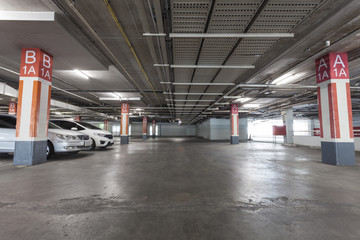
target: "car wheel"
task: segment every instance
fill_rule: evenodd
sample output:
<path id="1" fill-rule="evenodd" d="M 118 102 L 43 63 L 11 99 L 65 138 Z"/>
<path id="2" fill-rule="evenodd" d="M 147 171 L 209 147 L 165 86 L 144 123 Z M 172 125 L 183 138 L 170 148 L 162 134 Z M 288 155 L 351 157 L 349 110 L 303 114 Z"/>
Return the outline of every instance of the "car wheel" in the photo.
<path id="1" fill-rule="evenodd" d="M 90 139 L 92 140 L 90 150 L 94 150 L 96 147 L 96 145 L 94 139 Z"/>
<path id="2" fill-rule="evenodd" d="M 49 159 L 54 153 L 54 148 L 51 142 L 49 141 L 47 141 L 47 145 L 46 154 L 47 159 Z"/>

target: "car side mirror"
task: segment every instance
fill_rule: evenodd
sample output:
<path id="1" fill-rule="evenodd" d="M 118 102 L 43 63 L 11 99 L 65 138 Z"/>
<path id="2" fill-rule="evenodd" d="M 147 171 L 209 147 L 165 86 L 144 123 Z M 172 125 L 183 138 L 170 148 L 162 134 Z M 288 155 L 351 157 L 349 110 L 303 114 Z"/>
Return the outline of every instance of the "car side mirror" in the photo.
<path id="1" fill-rule="evenodd" d="M 74 131 L 78 131 L 78 128 L 74 127 L 72 127 L 71 130 Z"/>

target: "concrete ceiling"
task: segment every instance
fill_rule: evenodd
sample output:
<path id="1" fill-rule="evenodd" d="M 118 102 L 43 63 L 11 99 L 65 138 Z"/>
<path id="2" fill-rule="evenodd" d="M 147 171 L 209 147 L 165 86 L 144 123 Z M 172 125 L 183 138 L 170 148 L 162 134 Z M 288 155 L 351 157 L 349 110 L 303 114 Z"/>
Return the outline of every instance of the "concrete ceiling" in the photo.
<path id="1" fill-rule="evenodd" d="M 24 11 L 55 12 L 55 21 L 0 21 L 0 80 L 16 88 L 20 63 L 20 52 L 22 47 L 41 47 L 55 56 L 53 98 L 85 108 L 119 117 L 119 101 L 101 101 L 100 97 L 116 94 L 126 97 L 131 96 L 141 96 L 141 101 L 131 101 L 130 105 L 136 115 L 139 111 L 156 117 L 181 118 L 183 123 L 193 123 L 203 118 L 200 114 L 219 117 L 228 117 L 229 103 L 235 98 L 224 98 L 225 95 L 246 99 L 240 103 L 240 109 L 248 116 L 270 116 L 278 114 L 284 108 L 295 106 L 297 111 L 305 116 L 315 116 L 316 110 L 316 96 L 312 90 L 278 90 L 242 88 L 226 85 L 204 85 L 200 86 L 186 85 L 177 85 L 172 83 L 274 83 L 280 78 L 287 79 L 291 83 L 315 85 L 314 71 L 315 59 L 323 54 L 332 51 L 348 52 L 353 86 L 360 80 L 360 16 L 360 2 L 356 0 L 343 1 L 335 0 L 164 0 L 123 0 L 119 1 L 81 0 L 16 0 L 10 1 L 0 0 L 0 11 Z M 236 38 L 232 37 L 214 38 L 169 38 L 168 33 L 294 33 L 294 38 Z M 208 69 L 154 67 L 153 64 L 198 65 L 226 65 L 230 66 L 255 65 L 254 69 Z M 360 109 L 357 92 L 353 92 L 354 113 Z M 144 37 L 142 33 L 166 33 L 167 37 Z M 90 79 L 85 79 L 75 73 L 74 69 L 82 70 Z M 0 104 L 7 105 L 6 101 L 0 99 Z M 330 41 L 330 45 L 325 45 L 325 41 Z"/>

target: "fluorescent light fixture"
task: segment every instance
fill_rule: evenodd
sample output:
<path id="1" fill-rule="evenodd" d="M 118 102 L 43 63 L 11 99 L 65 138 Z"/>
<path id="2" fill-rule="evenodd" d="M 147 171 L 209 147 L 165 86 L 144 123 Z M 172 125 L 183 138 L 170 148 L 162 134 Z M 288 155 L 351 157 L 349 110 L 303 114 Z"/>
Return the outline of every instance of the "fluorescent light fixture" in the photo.
<path id="1" fill-rule="evenodd" d="M 172 82 L 160 82 L 160 84 L 172 84 Z"/>
<path id="2" fill-rule="evenodd" d="M 113 101 L 111 100 L 117 101 L 115 100 L 120 101 L 132 101 L 141 100 L 141 98 L 139 97 L 122 98 L 118 97 L 100 97 L 99 100 L 102 101 Z"/>
<path id="3" fill-rule="evenodd" d="M 122 99 L 119 97 L 100 97 L 99 100 L 102 101 L 112 101 L 115 100 L 113 101 L 117 100 L 120 101 Z"/>
<path id="4" fill-rule="evenodd" d="M 233 65 L 172 65 L 169 67 L 174 68 L 191 68 L 208 69 L 251 69 L 256 67 L 253 65 L 237 65 L 239 66 Z"/>
<path id="5" fill-rule="evenodd" d="M 236 84 L 234 83 L 189 83 L 191 82 L 187 83 L 181 82 L 183 83 L 178 82 L 174 82 L 173 85 L 189 85 L 204 86 L 202 85 L 208 86 L 206 85 L 212 86 L 210 85 L 217 86 L 232 86 Z"/>
<path id="6" fill-rule="evenodd" d="M 183 101 L 192 102 L 210 102 L 215 100 L 173 100 L 176 102 L 185 102 Z"/>
<path id="7" fill-rule="evenodd" d="M 245 104 L 241 107 L 248 108 L 256 108 L 260 106 L 260 104 L 256 104 L 248 103 L 250 104 Z"/>
<path id="8" fill-rule="evenodd" d="M 207 107 L 210 105 L 205 105 L 191 104 L 185 103 L 179 104 L 181 103 L 176 103 L 177 108 L 178 107 L 182 105 L 186 104 L 185 107 L 188 106 L 192 106 L 203 107 Z"/>
<path id="9" fill-rule="evenodd" d="M 60 112 L 54 112 L 55 115 L 62 115 L 62 113 Z"/>
<path id="10" fill-rule="evenodd" d="M 166 33 L 143 33 L 143 36 L 152 36 L 150 37 L 155 36 L 166 36 Z"/>
<path id="11" fill-rule="evenodd" d="M 244 97 L 246 98 L 239 98 L 233 102 L 242 102 L 240 103 L 246 102 L 252 99 L 253 98 Z"/>
<path id="12" fill-rule="evenodd" d="M 171 38 L 290 38 L 294 37 L 294 33 L 170 33 L 169 36 Z"/>
<path id="13" fill-rule="evenodd" d="M 240 97 L 238 96 L 225 96 L 222 98 L 227 99 L 231 99 L 235 98 L 235 99 Z"/>
<path id="14" fill-rule="evenodd" d="M 77 69 L 74 69 L 75 72 L 80 76 L 86 79 L 89 79 L 89 76 L 88 76 L 81 71 Z"/>
<path id="15" fill-rule="evenodd" d="M 201 95 L 216 96 L 223 95 L 223 93 L 179 93 L 163 92 L 163 94 L 167 94 L 182 95 Z"/>
<path id="16" fill-rule="evenodd" d="M 137 111 L 142 111 L 144 109 L 139 108 L 134 109 Z"/>
<path id="17" fill-rule="evenodd" d="M 167 64 L 153 64 L 154 67 L 168 67 L 171 65 Z"/>

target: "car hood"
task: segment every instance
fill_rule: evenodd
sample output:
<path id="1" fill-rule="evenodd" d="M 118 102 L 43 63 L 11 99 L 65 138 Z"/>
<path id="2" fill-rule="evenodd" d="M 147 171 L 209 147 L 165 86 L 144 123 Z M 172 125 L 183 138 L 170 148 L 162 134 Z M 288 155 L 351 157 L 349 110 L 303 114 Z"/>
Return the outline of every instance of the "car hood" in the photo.
<path id="1" fill-rule="evenodd" d="M 51 133 L 55 134 L 70 135 L 76 136 L 79 135 L 85 135 L 82 133 L 69 130 L 61 129 L 48 129 L 48 132 Z"/>
<path id="2" fill-rule="evenodd" d="M 95 133 L 101 133 L 107 135 L 111 135 L 111 133 L 105 130 L 92 130 L 94 134 Z"/>

